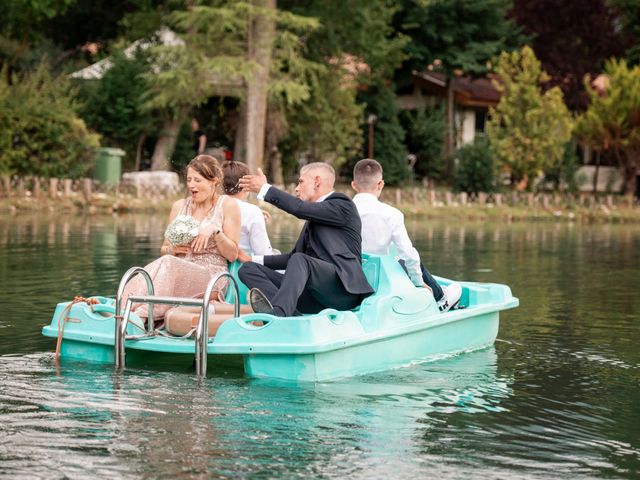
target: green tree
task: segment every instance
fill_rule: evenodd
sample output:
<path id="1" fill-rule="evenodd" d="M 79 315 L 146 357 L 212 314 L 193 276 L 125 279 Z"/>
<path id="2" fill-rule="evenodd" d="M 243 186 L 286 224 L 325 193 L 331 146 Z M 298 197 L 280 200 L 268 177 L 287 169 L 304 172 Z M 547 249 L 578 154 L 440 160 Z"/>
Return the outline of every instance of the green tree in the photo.
<path id="1" fill-rule="evenodd" d="M 401 122 L 406 133 L 406 144 L 410 152 L 416 155 L 414 171 L 418 176 L 437 180 L 441 180 L 444 172 L 443 143 L 446 126 L 445 113 L 443 107 L 433 107 L 427 108 L 423 107 L 413 111 L 403 111 L 400 115 Z"/>
<path id="2" fill-rule="evenodd" d="M 610 0 L 611 5 L 618 8 L 621 13 L 622 19 L 622 30 L 630 40 L 630 45 L 628 49 L 623 55 L 627 60 L 630 65 L 640 65 L 640 3 L 636 0 Z"/>
<path id="3" fill-rule="evenodd" d="M 527 180 L 527 185 L 530 189 L 538 173 L 559 162 L 562 157 L 565 144 L 570 140 L 573 122 L 571 115 L 563 101 L 563 95 L 559 88 L 555 87 L 543 92 L 543 85 L 548 79 L 533 51 L 530 47 L 524 47 L 519 51 L 501 53 L 496 71 L 500 79 L 493 84 L 503 95 L 498 105 L 490 110 L 490 119 L 487 125 L 487 133 L 491 146 L 499 161 L 510 168 L 513 182 Z"/>
<path id="4" fill-rule="evenodd" d="M 576 151 L 574 142 L 568 142 L 565 146 L 563 154 L 559 161 L 545 170 L 544 182 L 551 182 L 556 190 L 562 190 L 566 187 L 571 192 L 576 192 L 578 188 L 578 183 L 576 177 L 579 165 L 579 159 Z"/>
<path id="5" fill-rule="evenodd" d="M 326 62 L 327 59 L 352 61 L 351 69 L 357 61 L 365 68 L 358 72 L 357 78 L 361 82 L 368 82 L 372 79 L 389 78 L 405 57 L 403 50 L 409 39 L 394 29 L 393 18 L 400 8 L 395 3 L 387 0 L 351 0 L 347 2 L 343 0 L 281 0 L 279 4 L 280 8 L 287 9 L 304 16 L 308 16 L 318 19 L 320 27 L 310 33 L 308 43 L 309 58 L 317 62 Z"/>
<path id="6" fill-rule="evenodd" d="M 408 59 L 399 73 L 398 80 L 400 87 L 409 83 L 411 74 L 414 70 L 423 71 L 427 66 L 446 75 L 446 101 L 447 125 L 445 147 L 445 155 L 447 159 L 447 177 L 453 172 L 454 130 L 454 101 L 453 80 L 455 76 L 461 75 L 482 76 L 488 71 L 492 58 L 503 50 L 508 50 L 518 45 L 523 39 L 513 21 L 506 17 L 511 4 L 511 0 L 403 0 L 401 10 L 396 18 L 397 29 L 411 39 L 406 48 Z"/>
<path id="7" fill-rule="evenodd" d="M 366 104 L 365 116 L 374 115 L 376 119 L 373 126 L 374 130 L 373 145 L 373 157 L 383 165 L 385 181 L 391 185 L 396 185 L 409 178 L 410 174 L 407 163 L 407 151 L 404 143 L 405 133 L 399 121 L 398 112 L 394 91 L 392 87 L 381 82 L 377 85 L 372 86 L 362 95 L 362 99 Z"/>
<path id="8" fill-rule="evenodd" d="M 624 173 L 624 193 L 632 195 L 636 187 L 636 177 L 638 173 L 640 164 L 640 66 L 629 68 L 625 60 L 612 59 L 606 63 L 605 70 L 606 80 L 604 88 L 596 89 L 585 79 L 585 86 L 590 98 L 590 104 L 588 110 L 578 119 L 576 131 L 580 139 L 597 150 L 611 151 Z"/>
<path id="9" fill-rule="evenodd" d="M 143 108 L 143 96 L 147 88 L 147 84 L 143 76 L 151 68 L 148 55 L 140 50 L 130 58 L 120 52 L 115 52 L 111 57 L 112 67 L 98 80 L 81 80 L 80 89 L 83 99 L 82 116 L 90 127 L 102 135 L 102 144 L 122 148 L 127 154 L 127 158 L 135 158 L 135 170 L 139 169 L 141 147 L 147 135 L 152 134 L 158 128 L 157 113 Z"/>
<path id="10" fill-rule="evenodd" d="M 354 158 L 362 153 L 362 135 L 364 103 L 371 98 L 366 94 L 356 95 L 358 89 L 362 90 L 368 85 L 377 90 L 376 85 L 389 79 L 404 57 L 403 49 L 407 42 L 406 38 L 394 30 L 392 20 L 399 7 L 388 0 L 355 0 L 347 2 L 340 0 L 282 0 L 278 6 L 306 16 L 311 16 L 319 20 L 319 27 L 309 34 L 307 53 L 308 59 L 325 66 L 325 72 L 319 72 L 310 83 L 312 91 L 310 100 L 287 110 L 287 122 L 291 131 L 284 144 L 285 152 L 297 156 L 305 152 L 310 153 L 313 158 L 335 159 L 334 164 L 348 166 Z M 376 134 L 376 143 L 383 142 L 387 134 Z M 398 151 L 404 150 L 399 142 L 395 142 Z M 386 120 L 397 124 L 398 118 Z M 382 150 L 376 148 L 376 155 Z"/>
<path id="11" fill-rule="evenodd" d="M 43 25 L 60 15 L 76 0 L 32 0 L 28 1 L 18 0 L 5 0 L 0 3 L 0 50 L 0 70 L 4 73 L 5 81 L 10 83 L 12 73 L 16 71 L 16 68 L 28 53 L 33 44 L 43 39 Z"/>
<path id="12" fill-rule="evenodd" d="M 166 164 L 167 153 L 172 151 L 180 124 L 191 108 L 200 104 L 213 95 L 232 95 L 244 98 L 242 113 L 244 130 L 237 143 L 245 146 L 240 156 L 245 157 L 251 168 L 262 166 L 267 95 L 284 96 L 289 103 L 305 100 L 309 95 L 309 88 L 305 81 L 307 70 L 314 67 L 301 54 L 304 45 L 301 38 L 302 33 L 316 28 L 317 21 L 277 10 L 274 0 L 261 0 L 256 2 L 234 1 L 216 2 L 191 6 L 175 11 L 168 16 L 168 23 L 179 35 L 183 43 L 159 45 L 153 49 L 156 68 L 146 76 L 150 86 L 147 105 L 167 112 L 166 126 L 159 141 L 162 151 L 156 163 Z"/>
<path id="13" fill-rule="evenodd" d="M 99 136 L 89 131 L 78 115 L 79 106 L 76 100 L 76 94 L 65 77 L 51 77 L 44 62 L 34 73 L 24 74 L 19 78 L 13 77 L 11 84 L 4 79 L 0 80 L 0 146 L 0 173 L 49 177 L 78 177 L 86 172 L 93 157 L 93 149 L 99 145 Z"/>
<path id="14" fill-rule="evenodd" d="M 337 170 L 348 160 L 361 151 L 361 121 L 363 114 L 363 107 L 355 103 L 355 89 L 340 86 L 341 69 L 334 67 L 322 74 L 314 76 L 310 83 L 311 94 L 309 99 L 294 106 L 287 112 L 288 133 L 283 141 L 285 153 L 294 158 L 305 156 L 311 161 L 322 161 L 332 164 Z"/>

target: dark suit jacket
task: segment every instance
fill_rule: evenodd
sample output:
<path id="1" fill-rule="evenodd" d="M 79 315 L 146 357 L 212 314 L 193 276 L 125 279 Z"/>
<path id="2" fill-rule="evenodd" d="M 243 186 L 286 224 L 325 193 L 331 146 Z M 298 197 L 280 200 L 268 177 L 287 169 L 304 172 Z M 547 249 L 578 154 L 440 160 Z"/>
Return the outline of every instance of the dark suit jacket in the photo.
<path id="1" fill-rule="evenodd" d="M 284 269 L 291 255 L 295 253 L 307 253 L 307 240 L 316 257 L 335 265 L 337 273 L 348 293 L 368 295 L 374 291 L 367 281 L 362 268 L 361 257 L 361 221 L 356 206 L 350 198 L 341 193 L 334 193 L 321 202 L 305 202 L 272 186 L 263 199 L 286 212 L 307 221 L 293 250 L 287 254 L 264 256 L 264 265 L 273 269 Z"/>

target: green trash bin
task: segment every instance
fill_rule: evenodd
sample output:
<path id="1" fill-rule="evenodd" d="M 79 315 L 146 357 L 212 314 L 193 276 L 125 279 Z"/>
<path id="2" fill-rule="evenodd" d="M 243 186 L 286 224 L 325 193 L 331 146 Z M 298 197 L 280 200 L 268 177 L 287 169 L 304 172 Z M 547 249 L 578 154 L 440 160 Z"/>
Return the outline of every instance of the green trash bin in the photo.
<path id="1" fill-rule="evenodd" d="M 122 166 L 122 157 L 126 154 L 123 150 L 116 148 L 111 148 L 103 147 L 97 149 L 97 154 L 96 163 L 94 171 L 94 179 L 105 184 L 116 184 L 120 181 Z"/>

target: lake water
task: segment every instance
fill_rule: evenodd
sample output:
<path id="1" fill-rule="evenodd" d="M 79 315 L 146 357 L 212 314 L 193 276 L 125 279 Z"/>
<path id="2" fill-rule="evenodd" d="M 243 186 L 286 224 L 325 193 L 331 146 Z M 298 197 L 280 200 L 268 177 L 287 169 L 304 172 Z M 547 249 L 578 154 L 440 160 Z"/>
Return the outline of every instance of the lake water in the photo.
<path id="1" fill-rule="evenodd" d="M 640 227 L 617 225 L 442 223 L 409 220 L 407 226 L 425 262 L 434 273 L 453 278 L 509 284 L 522 305 L 502 314 L 497 343 L 492 348 L 387 372 L 317 384 L 302 384 L 245 378 L 241 369 L 210 369 L 208 379 L 197 381 L 192 371 L 128 369 L 118 374 L 111 366 L 69 362 L 55 365 L 53 340 L 40 336 L 41 325 L 48 323 L 56 303 L 77 295 L 114 294 L 121 274 L 133 264 L 143 265 L 157 256 L 166 219 L 162 216 L 81 217 L 44 215 L 0 218 L 0 478 L 149 478 L 264 477 L 363 478 L 640 479 Z M 293 244 L 300 224 L 276 218 L 269 227 L 274 245 L 285 250 Z"/>

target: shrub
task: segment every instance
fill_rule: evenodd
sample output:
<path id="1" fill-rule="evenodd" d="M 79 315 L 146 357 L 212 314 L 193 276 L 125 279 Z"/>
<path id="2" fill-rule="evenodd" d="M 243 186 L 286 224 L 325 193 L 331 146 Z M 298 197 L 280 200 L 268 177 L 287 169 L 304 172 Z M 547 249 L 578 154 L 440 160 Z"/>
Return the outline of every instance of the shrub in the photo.
<path id="1" fill-rule="evenodd" d="M 554 164 L 545 170 L 544 175 L 544 183 L 551 182 L 556 190 L 561 190 L 566 187 L 570 192 L 576 192 L 578 188 L 578 181 L 575 176 L 579 166 L 577 157 L 573 143 L 566 143 L 562 157 Z"/>
<path id="2" fill-rule="evenodd" d="M 149 58 L 142 52 L 138 52 L 133 58 L 127 58 L 123 53 L 116 53 L 111 57 L 112 67 L 106 71 L 100 80 L 83 80 L 80 84 L 80 94 L 83 101 L 82 116 L 90 127 L 102 135 L 104 145 L 122 148 L 126 153 L 126 161 L 135 158 L 136 149 L 141 135 L 154 133 L 159 125 L 157 113 L 142 109 L 143 102 L 142 97 L 147 88 L 143 75 L 149 68 Z"/>
<path id="3" fill-rule="evenodd" d="M 489 193 L 495 191 L 496 167 L 493 154 L 485 137 L 476 137 L 475 143 L 463 146 L 456 153 L 456 158 L 458 162 L 454 178 L 454 183 L 456 190 L 476 194 L 480 192 L 484 192 Z"/>
<path id="4" fill-rule="evenodd" d="M 383 166 L 385 182 L 390 185 L 397 185 L 411 176 L 407 163 L 407 152 L 404 144 L 405 132 L 399 121 L 399 113 L 393 89 L 387 85 L 379 84 L 368 89 L 363 98 L 367 105 L 365 115 L 374 114 L 377 118 L 374 127 L 374 158 Z M 368 131 L 365 127 L 364 134 L 364 151 L 367 152 L 368 136 Z"/>
<path id="5" fill-rule="evenodd" d="M 99 136 L 89 131 L 83 121 L 76 115 L 79 108 L 74 91 L 65 77 L 52 77 L 43 62 L 35 71 L 20 78 L 14 77 L 9 85 L 4 79 L 0 81 L 0 167 L 5 174 L 33 175 L 48 177 L 81 177 L 91 165 L 94 149 L 99 146 Z"/>
<path id="6" fill-rule="evenodd" d="M 404 128 L 407 133 L 406 143 L 410 152 L 417 156 L 414 168 L 415 174 L 420 177 L 426 177 L 440 181 L 445 168 L 443 152 L 444 137 L 446 125 L 445 113 L 443 107 L 433 107 L 431 108 L 423 108 L 413 111 L 402 111 L 400 117 Z"/>

